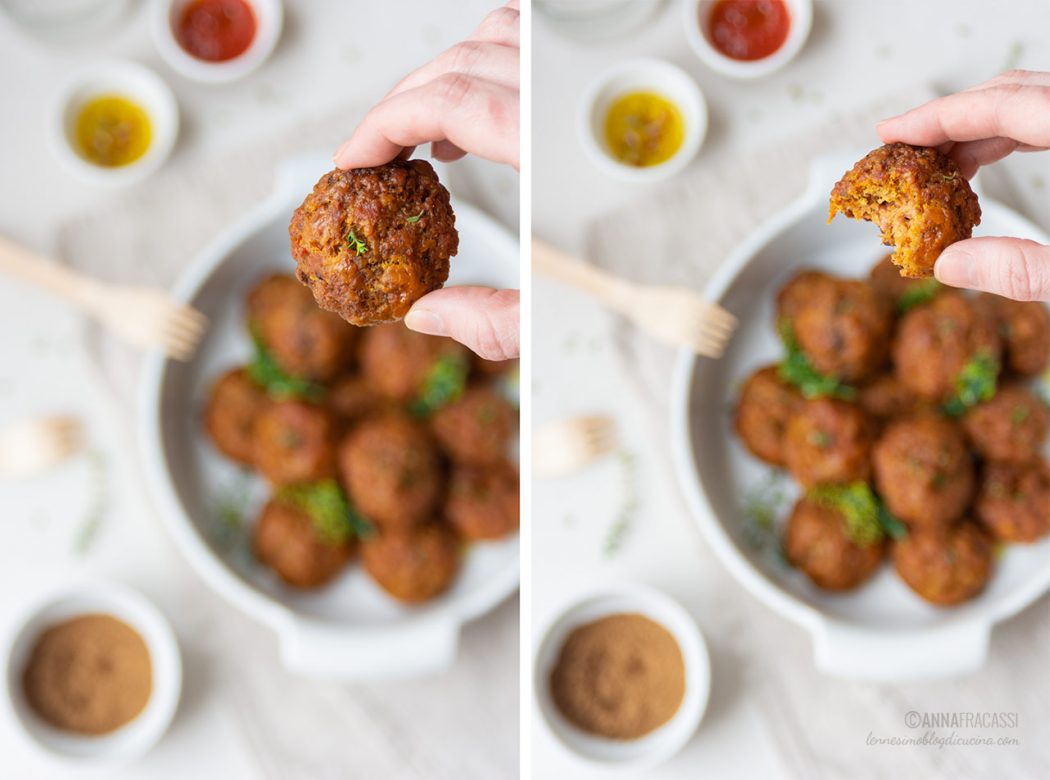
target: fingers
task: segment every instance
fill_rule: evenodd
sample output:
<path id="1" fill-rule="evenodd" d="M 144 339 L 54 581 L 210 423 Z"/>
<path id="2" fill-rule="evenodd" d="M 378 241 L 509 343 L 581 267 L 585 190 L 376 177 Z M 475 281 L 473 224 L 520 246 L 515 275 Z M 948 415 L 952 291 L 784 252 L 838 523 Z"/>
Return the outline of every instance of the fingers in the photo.
<path id="1" fill-rule="evenodd" d="M 1014 69 L 998 75 L 980 84 L 970 87 L 966 91 L 975 91 L 1003 84 L 1012 84 L 1050 86 L 1050 72 L 1029 71 Z"/>
<path id="2" fill-rule="evenodd" d="M 519 293 L 515 290 L 495 290 L 478 287 L 449 287 L 430 293 L 415 303 L 404 320 L 406 327 L 421 333 L 450 337 L 463 344 L 485 359 L 499 361 L 518 357 L 520 325 L 519 314 Z"/>
<path id="3" fill-rule="evenodd" d="M 472 40 L 483 41 L 500 44 L 516 48 L 520 45 L 519 22 L 519 0 L 512 0 L 504 6 L 490 13 L 482 22 L 471 36 Z"/>
<path id="4" fill-rule="evenodd" d="M 516 89 L 519 85 L 519 51 L 515 48 L 490 42 L 464 41 L 452 47 L 404 78 L 390 90 L 384 99 L 404 91 L 418 87 L 447 73 L 460 73 Z"/>
<path id="5" fill-rule="evenodd" d="M 938 280 L 947 285 L 985 291 L 1016 300 L 1050 300 L 1050 247 L 1025 239 L 993 237 L 983 237 L 958 242 L 949 246 L 936 261 L 935 274 Z"/>
<path id="6" fill-rule="evenodd" d="M 1018 142 L 1009 138 L 998 137 L 954 144 L 947 152 L 958 164 L 961 174 L 967 179 L 972 178 L 980 167 L 997 161 L 1007 156 L 1018 148 Z"/>
<path id="7" fill-rule="evenodd" d="M 431 158 L 444 162 L 452 162 L 465 156 L 466 152 L 448 141 L 434 141 L 431 146 Z"/>

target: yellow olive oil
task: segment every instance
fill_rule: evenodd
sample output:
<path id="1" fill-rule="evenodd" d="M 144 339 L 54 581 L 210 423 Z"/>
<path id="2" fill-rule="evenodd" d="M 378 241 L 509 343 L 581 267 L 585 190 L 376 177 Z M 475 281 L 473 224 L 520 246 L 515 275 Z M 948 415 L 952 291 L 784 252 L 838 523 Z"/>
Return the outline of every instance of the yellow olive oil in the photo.
<path id="1" fill-rule="evenodd" d="M 82 108 L 76 122 L 75 135 L 78 150 L 83 157 L 90 162 L 103 167 L 119 167 L 133 163 L 144 155 L 150 146 L 152 130 L 148 114 L 142 107 L 124 97 L 113 95 L 101 95 L 91 99 Z"/>
<path id="2" fill-rule="evenodd" d="M 676 105 L 666 98 L 653 92 L 637 91 L 622 95 L 613 101 L 606 116 L 604 130 L 606 143 L 612 155 L 621 162 L 631 166 L 644 167 L 657 165 L 670 159 L 680 148 L 684 140 L 685 128 L 684 118 Z"/>

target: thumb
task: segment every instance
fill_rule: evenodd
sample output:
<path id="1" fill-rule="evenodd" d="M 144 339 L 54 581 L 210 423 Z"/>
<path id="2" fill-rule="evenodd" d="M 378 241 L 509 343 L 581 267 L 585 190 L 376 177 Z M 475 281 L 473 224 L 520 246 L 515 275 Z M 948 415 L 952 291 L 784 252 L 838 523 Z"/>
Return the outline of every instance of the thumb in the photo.
<path id="1" fill-rule="evenodd" d="M 519 357 L 519 292 L 515 290 L 496 290 L 479 287 L 451 287 L 432 292 L 417 300 L 404 319 L 405 325 L 412 330 L 426 334 L 450 337 L 468 347 L 484 359 L 497 361 Z"/>
<path id="2" fill-rule="evenodd" d="M 945 249 L 937 260 L 934 271 L 937 279 L 947 285 L 984 291 L 1020 301 L 1037 300 L 1050 300 L 1050 247 L 1025 239 L 1001 237 L 982 237 L 958 242 Z"/>

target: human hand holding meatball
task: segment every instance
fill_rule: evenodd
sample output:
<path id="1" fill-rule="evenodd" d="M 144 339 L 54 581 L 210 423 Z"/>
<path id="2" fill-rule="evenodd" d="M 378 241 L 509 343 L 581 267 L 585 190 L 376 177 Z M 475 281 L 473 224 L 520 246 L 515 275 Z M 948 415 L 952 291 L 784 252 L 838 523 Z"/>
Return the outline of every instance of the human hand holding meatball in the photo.
<path id="1" fill-rule="evenodd" d="M 381 165 L 397 157 L 408 157 L 417 145 L 430 143 L 433 158 L 453 162 L 468 153 L 519 168 L 519 0 L 513 0 L 488 15 L 469 39 L 458 44 L 401 80 L 369 113 L 335 155 L 336 166 L 347 169 Z M 420 332 L 453 337 L 490 361 L 518 357 L 519 344 L 519 292 L 462 286 L 434 291 L 418 300 L 405 318 L 405 325 Z"/>
<path id="2" fill-rule="evenodd" d="M 964 176 L 971 178 L 980 167 L 1001 159 L 1015 151 L 1034 151 L 1050 149 L 1050 73 L 1011 71 L 970 89 L 938 99 L 879 124 L 878 132 L 884 142 L 937 147 L 955 160 Z M 1025 239 L 1005 237 L 980 237 L 957 242 L 946 248 L 938 258 L 934 271 L 939 281 L 952 286 L 983 290 L 1017 300 L 1050 300 L 1050 247 Z"/>

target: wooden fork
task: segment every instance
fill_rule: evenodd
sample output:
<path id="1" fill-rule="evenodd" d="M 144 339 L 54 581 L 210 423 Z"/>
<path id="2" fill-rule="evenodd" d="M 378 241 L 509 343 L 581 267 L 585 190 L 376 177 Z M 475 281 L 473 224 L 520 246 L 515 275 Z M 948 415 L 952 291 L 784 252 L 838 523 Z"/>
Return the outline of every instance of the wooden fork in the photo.
<path id="1" fill-rule="evenodd" d="M 189 306 L 176 302 L 162 290 L 146 287 L 116 285 L 102 282 L 45 259 L 5 238 L 0 237 L 0 270 L 41 287 L 73 303 L 126 341 L 140 347 L 159 347 L 171 358 L 187 362 L 192 356 L 207 326 L 206 316 Z"/>
<path id="2" fill-rule="evenodd" d="M 722 307 L 706 300 L 696 292 L 681 288 L 650 286 L 629 282 L 602 271 L 534 238 L 532 248 L 533 268 L 538 272 L 589 294 L 611 309 L 623 315 L 657 339 L 673 345 L 685 347 L 703 356 L 719 358 L 736 326 L 736 318 Z"/>
<path id="3" fill-rule="evenodd" d="M 543 426 L 535 432 L 533 442 L 533 472 L 541 476 L 562 476 L 575 472 L 615 450 L 618 440 L 615 420 L 606 416 L 581 416 L 560 421 Z"/>
<path id="4" fill-rule="evenodd" d="M 80 450 L 83 443 L 83 431 L 81 423 L 77 418 L 66 416 L 48 416 L 25 421 L 0 432 L 0 477 L 18 477 L 31 475 L 49 468 Z"/>

